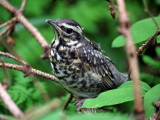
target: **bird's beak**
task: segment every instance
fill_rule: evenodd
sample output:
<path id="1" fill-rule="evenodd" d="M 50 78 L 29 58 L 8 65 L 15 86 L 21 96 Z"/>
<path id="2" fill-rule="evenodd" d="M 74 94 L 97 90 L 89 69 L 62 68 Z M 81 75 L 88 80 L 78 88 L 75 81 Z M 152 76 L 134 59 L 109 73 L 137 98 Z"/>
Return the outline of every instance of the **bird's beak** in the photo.
<path id="1" fill-rule="evenodd" d="M 55 36 L 58 37 L 60 35 L 60 31 L 61 31 L 60 27 L 59 27 L 57 22 L 53 20 L 48 19 L 48 20 L 45 21 L 47 22 L 53 27 L 55 32 Z"/>
<path id="2" fill-rule="evenodd" d="M 48 19 L 48 20 L 45 21 L 47 22 L 57 30 L 59 30 L 58 23 L 57 25 L 56 21 Z"/>

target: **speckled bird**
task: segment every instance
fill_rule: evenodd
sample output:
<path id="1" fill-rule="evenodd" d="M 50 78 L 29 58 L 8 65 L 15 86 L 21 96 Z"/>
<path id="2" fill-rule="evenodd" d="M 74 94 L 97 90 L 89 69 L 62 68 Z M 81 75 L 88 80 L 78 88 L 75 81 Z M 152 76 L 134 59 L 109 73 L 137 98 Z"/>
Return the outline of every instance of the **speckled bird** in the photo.
<path id="1" fill-rule="evenodd" d="M 52 42 L 50 52 L 50 57 L 51 65 L 53 72 L 59 80 L 59 81 L 63 86 L 64 88 L 70 92 L 75 96 L 79 98 L 81 98 L 81 102 L 77 103 L 77 105 L 78 109 L 79 109 L 85 99 L 89 98 L 93 98 L 100 94 L 102 92 L 107 90 L 116 88 L 117 87 L 123 83 L 128 80 L 128 75 L 119 72 L 112 61 L 109 57 L 105 56 L 99 45 L 94 42 L 90 40 L 84 35 L 82 27 L 76 22 L 74 20 L 63 18 L 55 20 L 47 20 L 47 21 L 54 29 L 55 33 L 55 37 Z"/>

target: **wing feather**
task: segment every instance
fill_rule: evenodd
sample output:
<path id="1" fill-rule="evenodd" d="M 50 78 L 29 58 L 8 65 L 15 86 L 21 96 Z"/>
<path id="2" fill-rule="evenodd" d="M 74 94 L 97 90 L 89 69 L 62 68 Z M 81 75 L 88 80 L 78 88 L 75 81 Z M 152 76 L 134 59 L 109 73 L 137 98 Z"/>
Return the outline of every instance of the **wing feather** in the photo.
<path id="1" fill-rule="evenodd" d="M 102 76 L 102 79 L 98 81 L 97 81 L 99 85 L 100 85 L 103 90 L 110 89 L 115 87 L 113 80 L 114 79 L 112 73 L 110 71 L 109 67 L 110 65 L 114 65 L 110 59 L 104 55 L 103 54 L 99 49 L 96 49 L 89 45 L 87 46 L 85 46 L 78 48 L 78 55 L 80 59 L 84 65 L 84 69 L 87 70 L 91 70 L 97 74 L 97 75 Z"/>

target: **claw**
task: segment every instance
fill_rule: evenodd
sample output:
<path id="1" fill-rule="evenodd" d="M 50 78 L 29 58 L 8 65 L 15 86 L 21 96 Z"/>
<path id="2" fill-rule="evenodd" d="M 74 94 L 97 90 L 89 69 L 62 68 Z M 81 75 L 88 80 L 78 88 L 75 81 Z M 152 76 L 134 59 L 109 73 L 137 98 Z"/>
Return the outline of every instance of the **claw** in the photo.
<path id="1" fill-rule="evenodd" d="M 86 99 L 82 99 L 80 100 L 79 100 L 74 103 L 76 106 L 76 111 L 79 112 L 81 108 L 81 107 Z"/>

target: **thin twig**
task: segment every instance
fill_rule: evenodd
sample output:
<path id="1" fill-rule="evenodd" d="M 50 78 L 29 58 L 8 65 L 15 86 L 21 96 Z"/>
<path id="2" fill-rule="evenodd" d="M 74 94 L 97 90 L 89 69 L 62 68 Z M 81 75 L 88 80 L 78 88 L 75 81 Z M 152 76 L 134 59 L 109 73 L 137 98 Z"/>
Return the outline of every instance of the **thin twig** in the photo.
<path id="1" fill-rule="evenodd" d="M 160 30 L 160 27 L 158 23 L 153 16 L 149 10 L 147 5 L 147 1 L 145 0 L 143 0 L 144 10 L 151 18 L 155 24 L 158 30 L 159 28 Z"/>
<path id="2" fill-rule="evenodd" d="M 13 35 L 15 28 L 15 26 L 16 22 L 14 20 L 13 22 L 10 26 L 10 30 L 8 35 L 7 38 L 7 43 L 9 43 L 13 45 L 15 45 L 15 43 L 13 39 Z"/>
<path id="3" fill-rule="evenodd" d="M 27 70 L 25 66 L 20 65 L 16 65 L 8 63 L 4 63 L 5 67 L 13 69 L 20 71 L 24 73 L 27 73 L 29 71 L 30 73 L 31 74 L 40 76 L 51 80 L 55 82 L 59 83 L 59 82 L 56 77 L 47 73 L 43 72 L 39 70 L 37 70 L 31 67 L 30 68 L 28 71 L 28 68 Z M 4 66 L 2 65 L 4 64 L 0 63 L 0 67 Z"/>
<path id="4" fill-rule="evenodd" d="M 6 0 L 0 0 L 0 5 L 2 5 L 4 7 L 18 19 L 16 20 L 23 24 L 26 29 L 32 34 L 42 47 L 44 52 L 43 58 L 47 58 L 49 55 L 50 46 L 45 39 L 35 27 L 23 16 L 21 9 L 19 9 L 19 10 L 14 7 Z M 25 5 L 25 0 L 24 0 L 21 6 L 22 7 L 26 6 Z"/>
<path id="5" fill-rule="evenodd" d="M 138 57 L 144 50 L 145 49 L 149 46 L 147 45 L 149 45 L 153 42 L 158 35 L 160 35 L 160 30 L 157 30 L 155 34 L 148 39 L 144 44 L 142 44 L 141 48 L 140 46 L 136 53 Z"/>
<path id="6" fill-rule="evenodd" d="M 33 68 L 27 63 L 21 59 L 19 58 L 17 58 L 9 53 L 1 52 L 0 50 L 0 55 L 3 55 L 9 58 L 11 58 L 22 64 L 24 66 L 20 67 L 19 71 L 20 70 L 21 72 L 21 69 L 24 74 L 25 74 L 24 77 L 25 77 L 31 74 L 34 74 L 39 75 L 43 77 L 45 77 L 45 75 L 47 73 L 42 72 L 41 74 L 41 71 L 35 69 L 31 69 Z M 53 79 L 53 76 L 52 76 L 48 74 L 49 75 L 46 75 L 47 78 L 47 76 L 50 77 Z M 57 82 L 57 78 L 55 77 L 54 76 L 54 81 Z M 17 69 L 17 70 L 19 69 L 14 67 L 13 69 Z M 11 65 L 10 67 L 12 67 Z"/>
<path id="7" fill-rule="evenodd" d="M 48 44 L 44 38 L 34 26 L 21 14 L 18 14 L 17 17 L 18 21 L 22 23 L 24 26 L 25 27 L 26 27 L 28 31 L 29 29 L 29 31 L 37 40 L 43 48 L 48 45 Z"/>
<path id="8" fill-rule="evenodd" d="M 16 119 L 11 116 L 6 115 L 2 114 L 0 114 L 0 120 L 14 120 Z"/>
<path id="9" fill-rule="evenodd" d="M 150 120 L 160 120 L 160 97 L 159 100 L 157 103 L 155 102 L 151 104 L 155 107 L 155 112 L 153 116 L 153 117 L 150 118 Z"/>
<path id="10" fill-rule="evenodd" d="M 11 24 L 17 20 L 16 16 L 15 18 L 14 16 L 12 19 L 0 25 L 0 28 L 4 27 L 10 24 Z"/>
<path id="11" fill-rule="evenodd" d="M 2 36 L 8 32 L 10 33 L 7 35 L 11 37 L 14 31 L 15 23 L 15 21 L 12 21 L 12 25 L 11 23 L 8 28 L 6 28 L 2 33 L 1 31 L 0 36 Z M 13 41 L 12 40 L 12 42 L 13 42 Z"/>
<path id="12" fill-rule="evenodd" d="M 15 60 L 23 65 L 28 64 L 26 62 L 21 59 L 18 58 L 14 56 L 9 53 L 7 53 L 0 51 L 0 55 L 7 56 L 5 57 L 11 58 Z"/>
<path id="13" fill-rule="evenodd" d="M 20 8 L 21 12 L 22 10 L 23 12 L 26 5 L 26 0 L 23 0 Z"/>
<path id="14" fill-rule="evenodd" d="M 41 85 L 37 78 L 36 78 L 33 76 L 30 77 L 34 84 L 37 89 L 40 93 L 45 102 L 48 102 L 50 99 L 48 95 L 46 90 L 45 89 L 43 85 Z"/>
<path id="15" fill-rule="evenodd" d="M 111 4 L 109 5 L 108 10 L 110 10 L 110 13 L 113 19 L 115 19 L 116 14 L 114 6 L 114 4 L 113 0 L 105 0 L 107 1 Z"/>
<path id="16" fill-rule="evenodd" d="M 7 70 L 4 64 L 4 59 L 0 58 L 0 63 L 1 61 L 3 65 L 2 69 L 3 68 L 4 75 L 5 77 L 3 85 L 4 89 L 7 89 L 9 87 L 8 74 Z"/>
<path id="17" fill-rule="evenodd" d="M 25 26 L 28 31 L 29 29 L 29 31 L 36 39 L 40 44 L 42 47 L 44 51 L 44 54 L 47 56 L 49 56 L 48 51 L 50 50 L 50 46 L 44 38 L 34 26 L 21 14 L 18 14 L 17 18 L 19 22 L 21 22 L 24 26 L 24 28 Z"/>
<path id="18" fill-rule="evenodd" d="M 146 42 L 139 47 L 136 53 L 137 55 L 138 58 L 144 50 L 152 43 L 153 43 L 158 35 L 160 35 L 160 30 L 157 30 L 155 34 L 149 38 Z M 128 71 L 128 75 L 130 78 L 131 71 L 130 67 Z"/>
<path id="19" fill-rule="evenodd" d="M 21 118 L 25 115 L 23 113 L 14 102 L 6 91 L 3 87 L 1 83 L 0 84 L 0 97 L 3 102 L 12 114 L 17 118 Z"/>
<path id="20" fill-rule="evenodd" d="M 9 4 L 7 0 L 0 0 L 0 5 L 1 5 L 7 9 L 10 13 L 14 14 L 17 10 L 18 9 L 14 8 L 11 4 Z"/>
<path id="21" fill-rule="evenodd" d="M 127 10 L 126 12 L 125 4 L 124 0 L 117 0 L 118 9 L 119 15 L 119 21 L 121 26 L 119 30 L 122 35 L 123 33 L 123 35 L 126 39 L 126 47 L 125 47 L 127 54 L 128 59 L 131 71 L 134 87 L 135 104 L 135 108 L 136 118 L 139 120 L 143 120 L 145 119 L 144 115 L 144 111 L 142 101 L 141 91 L 139 81 L 140 81 L 139 76 L 139 72 L 137 60 L 136 51 L 135 46 L 134 46 L 130 30 L 130 23 L 128 17 Z"/>
<path id="22" fill-rule="evenodd" d="M 4 35 L 5 34 L 10 31 L 10 25 L 9 27 L 4 30 L 4 31 L 0 33 L 0 37 Z"/>

